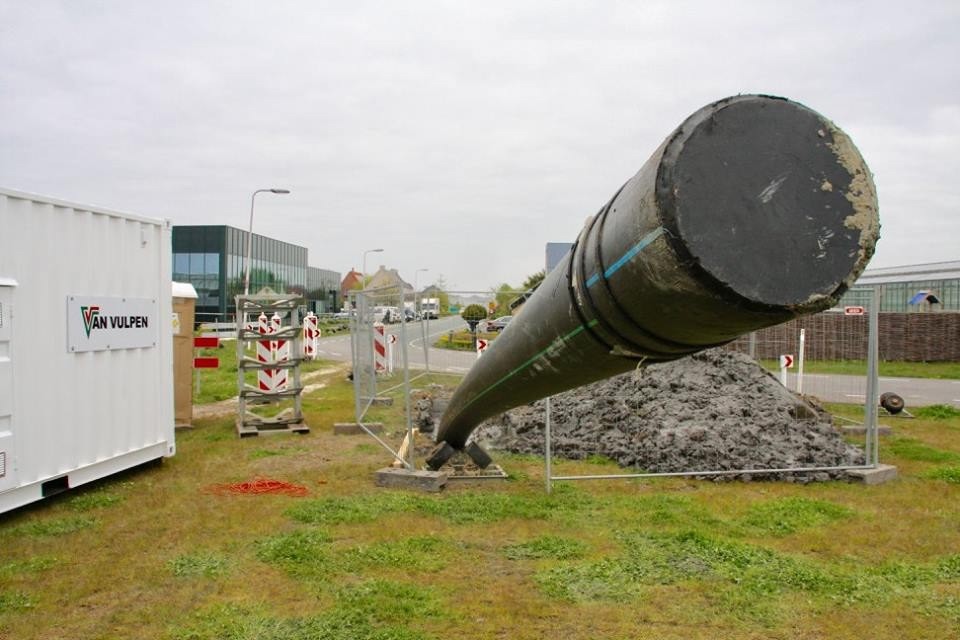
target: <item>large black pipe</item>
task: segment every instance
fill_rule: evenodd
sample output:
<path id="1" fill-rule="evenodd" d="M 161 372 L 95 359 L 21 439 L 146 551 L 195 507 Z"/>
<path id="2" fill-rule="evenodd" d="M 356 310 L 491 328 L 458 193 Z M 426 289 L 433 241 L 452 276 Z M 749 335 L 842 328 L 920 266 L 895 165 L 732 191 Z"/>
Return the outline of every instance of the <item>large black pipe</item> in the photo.
<path id="1" fill-rule="evenodd" d="M 484 419 L 518 405 L 635 368 L 644 363 L 671 360 L 730 341 L 747 332 L 831 307 L 861 273 L 874 251 L 879 232 L 876 193 L 869 170 L 851 140 L 829 120 L 802 105 L 780 98 L 750 95 L 724 99 L 700 109 L 679 126 L 644 165 L 585 226 L 568 256 L 555 268 L 457 388 L 438 426 L 437 441 L 462 450 L 473 428 Z M 443 455 L 427 464 L 442 464 Z"/>

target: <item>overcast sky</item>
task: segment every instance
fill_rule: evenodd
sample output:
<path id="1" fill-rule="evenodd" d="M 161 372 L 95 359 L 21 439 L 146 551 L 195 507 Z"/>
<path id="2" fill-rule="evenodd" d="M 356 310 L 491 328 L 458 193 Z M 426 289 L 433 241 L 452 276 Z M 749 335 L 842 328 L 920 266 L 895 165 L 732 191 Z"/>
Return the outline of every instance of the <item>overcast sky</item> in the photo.
<path id="1" fill-rule="evenodd" d="M 710 101 L 742 92 L 784 95 L 821 112 L 850 134 L 876 176 L 883 236 L 871 267 L 960 259 L 960 1 L 940 2 L 697 2 L 636 0 L 631 2 L 269 2 L 0 0 L 0 186 L 172 220 L 174 224 L 226 224 L 246 229 L 253 189 L 287 187 L 291 195 L 257 195 L 254 231 L 308 247 L 311 265 L 341 271 L 360 267 L 363 251 L 383 247 L 384 253 L 367 257 L 369 272 L 384 263 L 412 282 L 417 268 L 421 286 L 441 275 L 454 290 L 486 290 L 503 282 L 516 285 L 543 266 L 546 241 L 572 241 L 582 225 L 641 165 L 683 118 Z"/>

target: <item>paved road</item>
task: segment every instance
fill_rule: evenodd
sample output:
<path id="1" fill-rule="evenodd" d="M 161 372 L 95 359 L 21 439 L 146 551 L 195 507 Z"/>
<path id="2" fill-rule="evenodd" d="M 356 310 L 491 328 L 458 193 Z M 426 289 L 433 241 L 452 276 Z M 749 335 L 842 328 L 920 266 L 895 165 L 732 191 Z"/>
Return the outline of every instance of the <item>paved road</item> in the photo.
<path id="1" fill-rule="evenodd" d="M 477 356 L 471 352 L 464 352 L 442 349 L 430 348 L 427 355 L 431 371 L 462 374 L 467 372 Z M 344 334 L 327 338 L 322 338 L 318 347 L 319 357 L 341 361 L 351 361 L 350 335 Z M 407 325 L 408 358 L 409 357 L 411 368 L 421 369 L 425 367 L 422 330 L 419 322 Z M 455 329 L 466 328 L 466 323 L 457 316 L 428 321 L 429 342 L 435 341 L 437 337 Z M 399 340 L 401 329 L 400 325 L 387 325 L 386 331 L 387 335 L 397 335 Z M 401 362 L 399 342 L 394 346 L 396 363 Z"/>
<path id="2" fill-rule="evenodd" d="M 879 377 L 879 393 L 894 392 L 903 398 L 907 408 L 936 404 L 946 404 L 960 408 L 960 380 L 947 380 Z M 813 395 L 824 401 L 851 403 L 863 402 L 865 397 L 866 382 L 864 377 L 818 374 L 804 374 L 802 393 Z M 789 375 L 787 387 L 796 391 L 796 375 Z"/>
<path id="3" fill-rule="evenodd" d="M 936 404 L 946 404 L 960 408 L 960 380 L 946 380 L 895 378 L 881 377 L 879 381 L 880 393 L 891 391 L 903 397 L 907 408 Z M 804 374 L 803 392 L 827 402 L 860 403 L 864 401 L 866 386 L 865 377 L 816 374 Z M 430 371 L 464 374 L 477 358 L 473 353 L 431 348 L 429 352 Z M 320 339 L 319 355 L 330 360 L 351 361 L 350 339 L 349 334 Z M 424 368 L 423 340 L 419 324 L 410 324 L 408 328 L 408 354 L 412 368 Z M 459 317 L 449 317 L 429 322 L 430 342 L 452 329 L 465 328 L 465 324 Z M 791 390 L 797 390 L 796 375 L 790 374 L 787 385 Z M 386 333 L 400 335 L 400 325 L 388 325 Z M 395 361 L 399 363 L 400 359 L 399 345 L 395 345 L 396 350 Z"/>

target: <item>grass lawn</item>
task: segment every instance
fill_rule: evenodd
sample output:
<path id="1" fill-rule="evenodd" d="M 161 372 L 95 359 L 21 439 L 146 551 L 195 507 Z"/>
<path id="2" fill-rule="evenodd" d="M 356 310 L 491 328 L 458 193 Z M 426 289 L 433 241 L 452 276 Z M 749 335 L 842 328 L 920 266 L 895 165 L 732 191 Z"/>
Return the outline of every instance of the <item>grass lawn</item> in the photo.
<path id="1" fill-rule="evenodd" d="M 960 379 L 960 362 L 929 362 L 879 361 L 878 366 L 879 375 L 885 377 L 952 379 Z M 822 361 L 806 360 L 804 364 L 804 372 L 814 374 L 828 374 L 864 376 L 866 371 L 866 360 Z M 774 372 L 779 372 L 779 361 L 770 359 L 758 361 L 768 370 Z M 797 373 L 796 364 L 790 373 Z"/>
<path id="2" fill-rule="evenodd" d="M 231 340 L 221 342 L 221 347 L 213 349 L 197 349 L 197 355 L 205 357 L 216 357 L 220 360 L 218 369 L 210 369 L 194 370 L 193 398 L 194 404 L 202 404 L 226 399 L 237 396 L 237 363 L 236 342 Z M 304 374 L 319 370 L 325 366 L 325 362 L 318 360 L 301 362 L 301 373 Z M 247 383 L 255 386 L 255 379 L 254 374 L 251 370 L 247 375 Z M 257 353 L 252 349 L 246 353 L 248 357 L 255 358 Z M 197 381 L 199 375 L 199 393 Z"/>
<path id="3" fill-rule="evenodd" d="M 437 496 L 376 488 L 371 473 L 390 458 L 367 436 L 333 436 L 332 422 L 353 420 L 352 388 L 342 370 L 324 374 L 326 384 L 303 401 L 310 434 L 236 438 L 232 415 L 208 419 L 178 433 L 178 455 L 0 516 L 0 638 L 21 640 L 59 638 L 343 640 L 483 639 L 792 638 L 953 638 L 960 631 L 960 414 L 954 410 L 916 411 L 922 418 L 888 420 L 895 434 L 882 440 L 881 459 L 899 466 L 900 479 L 874 488 L 839 481 L 805 486 L 777 482 L 719 483 L 679 479 L 558 484 L 551 497 L 544 493 L 542 459 L 500 454 L 495 458 L 512 476 L 507 482 L 450 486 Z M 306 487 L 307 497 L 224 494 L 216 488 L 259 478 L 280 480 Z M 595 460 L 554 464 L 558 474 L 616 472 L 614 465 Z M 400 443 L 402 405 L 372 415 L 388 424 L 387 441 Z"/>

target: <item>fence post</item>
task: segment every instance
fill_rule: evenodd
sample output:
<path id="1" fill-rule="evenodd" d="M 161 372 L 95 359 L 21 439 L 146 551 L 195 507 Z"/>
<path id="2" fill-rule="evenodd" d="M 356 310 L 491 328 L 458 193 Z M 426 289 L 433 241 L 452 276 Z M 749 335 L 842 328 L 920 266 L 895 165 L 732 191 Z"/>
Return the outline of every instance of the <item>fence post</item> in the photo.
<path id="1" fill-rule="evenodd" d="M 865 405 L 866 449 L 867 465 L 874 465 L 878 463 L 877 411 L 878 401 L 878 330 L 880 294 L 879 287 L 875 285 L 869 311 L 867 359 L 867 378 Z"/>
<path id="2" fill-rule="evenodd" d="M 551 419 L 551 397 L 547 396 L 545 400 L 545 483 L 546 491 L 549 495 L 552 491 L 552 462 Z"/>
<path id="3" fill-rule="evenodd" d="M 802 394 L 803 386 L 804 365 L 805 351 L 805 329 L 801 328 L 799 336 L 798 370 L 797 375 L 796 394 Z"/>

